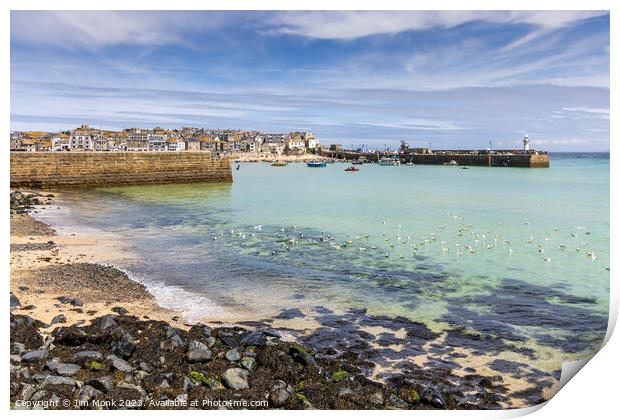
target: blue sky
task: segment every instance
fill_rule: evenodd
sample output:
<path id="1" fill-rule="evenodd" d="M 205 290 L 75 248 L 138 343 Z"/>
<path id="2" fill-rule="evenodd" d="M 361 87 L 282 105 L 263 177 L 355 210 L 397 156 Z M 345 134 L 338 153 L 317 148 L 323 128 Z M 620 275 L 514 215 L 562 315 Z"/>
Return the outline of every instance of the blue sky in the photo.
<path id="1" fill-rule="evenodd" d="M 375 12 L 277 12 L 59 12 L 12 11 L 11 16 L 11 129 L 65 130 L 82 123 L 109 129 L 139 126 L 235 128 L 282 132 L 297 130 L 313 130 L 324 143 L 365 144 L 375 147 L 397 144 L 402 138 L 419 147 L 431 141 L 434 148 L 486 147 L 491 139 L 497 148 L 517 148 L 524 133 L 529 135 L 535 148 L 559 151 L 609 151 L 609 13 L 589 11 L 515 12 Z"/>

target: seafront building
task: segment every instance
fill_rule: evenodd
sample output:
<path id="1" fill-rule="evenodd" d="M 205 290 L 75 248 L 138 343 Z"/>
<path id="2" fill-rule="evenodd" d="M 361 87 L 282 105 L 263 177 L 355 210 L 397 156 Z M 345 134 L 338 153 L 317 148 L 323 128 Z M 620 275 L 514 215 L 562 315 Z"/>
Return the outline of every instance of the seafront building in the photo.
<path id="1" fill-rule="evenodd" d="M 99 152 L 127 151 L 132 152 L 167 152 L 206 151 L 220 155 L 243 153 L 278 155 L 287 154 L 302 154 L 320 147 L 319 141 L 312 132 L 266 133 L 255 131 L 209 129 L 188 127 L 173 130 L 156 127 L 152 129 L 130 128 L 120 131 L 100 130 L 84 124 L 76 129 L 54 133 L 35 131 L 15 131 L 10 134 L 10 151 L 48 152 L 94 151 Z"/>

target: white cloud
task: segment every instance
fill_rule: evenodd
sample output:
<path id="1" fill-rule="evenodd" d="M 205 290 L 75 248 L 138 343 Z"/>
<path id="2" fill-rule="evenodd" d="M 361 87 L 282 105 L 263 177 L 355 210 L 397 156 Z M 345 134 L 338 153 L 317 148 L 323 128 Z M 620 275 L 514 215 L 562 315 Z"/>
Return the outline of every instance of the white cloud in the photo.
<path id="1" fill-rule="evenodd" d="M 560 139 L 536 139 L 536 145 L 553 146 L 558 146 L 558 145 L 562 146 L 573 145 L 577 146 L 588 145 L 596 143 L 591 139 L 567 138 Z"/>
<path id="2" fill-rule="evenodd" d="M 451 122 L 437 120 L 416 118 L 418 119 L 410 119 L 394 122 L 364 122 L 358 124 L 373 126 L 373 127 L 394 128 L 412 130 L 448 131 L 460 130 L 464 127 L 460 127 Z"/>
<path id="3" fill-rule="evenodd" d="M 465 23 L 478 20 L 499 23 L 529 24 L 548 29 L 564 27 L 576 21 L 608 13 L 603 11 L 336 11 L 292 12 L 288 11 L 276 13 L 271 19 L 271 23 L 278 26 L 270 32 L 302 36 L 319 39 L 337 39 L 348 40 L 378 34 L 398 33 L 407 30 L 423 30 L 435 27 L 441 27 L 450 28 Z"/>
<path id="4" fill-rule="evenodd" d="M 582 107 L 564 107 L 560 110 L 552 113 L 551 118 L 558 119 L 571 119 L 575 120 L 588 119 L 604 119 L 608 120 L 610 117 L 610 113 L 609 109 L 602 108 Z"/>
<path id="5" fill-rule="evenodd" d="M 183 42 L 183 33 L 217 24 L 217 19 L 200 19 L 198 15 L 190 13 L 170 11 L 162 12 L 112 11 L 12 11 L 11 16 L 11 40 L 34 44 L 45 44 L 59 46 L 66 48 L 80 48 L 93 49 L 122 44 L 148 46 L 178 43 Z"/>
<path id="6" fill-rule="evenodd" d="M 320 39 L 339 39 L 346 40 L 378 34 L 396 33 L 407 30 L 423 30 L 436 27 L 450 28 L 465 23 L 478 20 L 499 23 L 521 23 L 535 25 L 540 30 L 517 41 L 516 45 L 527 42 L 550 30 L 566 26 L 576 21 L 607 13 L 598 11 L 288 11 L 244 14 L 240 13 L 211 11 L 205 12 L 160 11 L 12 11 L 11 16 L 11 38 L 16 41 L 34 44 L 46 44 L 69 48 L 95 49 L 115 45 L 131 45 L 150 46 L 191 42 L 187 35 L 195 31 L 209 31 L 229 25 L 236 27 L 258 27 L 265 28 L 264 32 L 272 34 L 287 34 Z"/>

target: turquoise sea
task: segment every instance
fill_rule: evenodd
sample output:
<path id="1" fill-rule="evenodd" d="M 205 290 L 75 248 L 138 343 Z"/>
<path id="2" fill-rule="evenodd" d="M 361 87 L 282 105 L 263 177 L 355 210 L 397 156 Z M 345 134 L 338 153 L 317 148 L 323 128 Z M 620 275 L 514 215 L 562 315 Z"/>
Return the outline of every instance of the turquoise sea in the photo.
<path id="1" fill-rule="evenodd" d="M 576 359 L 597 350 L 606 331 L 609 300 L 609 154 L 552 154 L 549 169 L 430 166 L 385 167 L 367 163 L 356 173 L 344 172 L 345 163 L 312 169 L 301 163 L 275 168 L 266 163 L 242 163 L 232 183 L 126 187 L 64 192 L 61 210 L 44 213 L 46 220 L 69 231 L 87 229 L 119 235 L 137 258 L 125 269 L 149 286 L 164 305 L 183 311 L 190 318 L 207 320 L 300 318 L 320 310 L 366 314 L 387 319 L 404 319 L 424 323 L 436 332 L 457 331 L 478 338 L 475 350 L 486 354 L 483 344 L 498 343 L 496 353 L 511 348 L 545 370 L 559 369 L 560 360 Z M 467 348 L 469 340 L 451 342 Z"/>

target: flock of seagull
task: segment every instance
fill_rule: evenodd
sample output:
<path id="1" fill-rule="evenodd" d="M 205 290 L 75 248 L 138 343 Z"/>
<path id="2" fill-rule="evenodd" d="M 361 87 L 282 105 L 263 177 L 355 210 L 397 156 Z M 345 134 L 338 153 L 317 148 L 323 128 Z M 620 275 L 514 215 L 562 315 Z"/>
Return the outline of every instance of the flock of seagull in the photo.
<path id="1" fill-rule="evenodd" d="M 510 257 L 514 252 L 511 240 L 505 238 L 499 233 L 493 234 L 490 229 L 476 231 L 472 224 L 465 224 L 456 228 L 456 238 L 451 244 L 437 232 L 431 232 L 414 239 L 411 235 L 405 235 L 401 233 L 402 225 L 397 225 L 398 231 L 390 236 L 386 231 L 381 234 L 381 240 L 382 246 L 370 243 L 370 235 L 356 235 L 346 234 L 346 240 L 338 241 L 334 235 L 321 231 L 319 237 L 306 238 L 303 231 L 299 231 L 295 225 L 288 229 L 280 228 L 275 233 L 275 240 L 279 245 L 281 251 L 290 251 L 292 247 L 305 243 L 313 245 L 326 245 L 332 250 L 338 250 L 344 248 L 357 248 L 359 252 L 373 251 L 382 253 L 384 258 L 396 257 L 404 260 L 407 253 L 414 257 L 427 249 L 426 253 L 440 252 L 437 248 L 433 248 L 434 244 L 439 244 L 441 253 L 447 254 L 452 253 L 458 257 L 463 257 L 499 248 Z M 557 242 L 557 237 L 553 240 L 547 236 L 537 240 L 531 235 L 524 240 L 526 245 L 531 245 L 540 256 L 540 261 L 547 263 L 551 262 L 550 250 L 566 253 L 570 245 Z M 246 241 L 250 237 L 255 237 L 263 232 L 263 225 L 259 224 L 253 227 L 249 234 L 241 230 L 230 229 L 230 235 L 242 241 Z M 582 254 L 591 261 L 597 260 L 597 256 L 588 243 L 582 241 L 575 245 L 574 252 Z M 582 233 L 583 227 L 577 227 L 576 231 L 570 232 L 569 242 L 580 236 L 587 237 L 591 234 L 588 230 Z M 445 232 L 449 230 L 447 224 L 436 226 L 437 231 Z M 463 218 L 448 212 L 449 216 L 457 222 L 463 222 Z M 223 231 L 215 235 L 211 239 L 217 240 L 225 235 Z M 559 232 L 559 227 L 554 227 L 553 232 Z M 387 221 L 382 221 L 383 226 L 388 225 Z M 272 249 L 271 254 L 276 255 L 276 250 Z M 605 266 L 605 270 L 610 270 L 609 266 Z M 525 226 L 530 223 L 525 221 Z"/>

